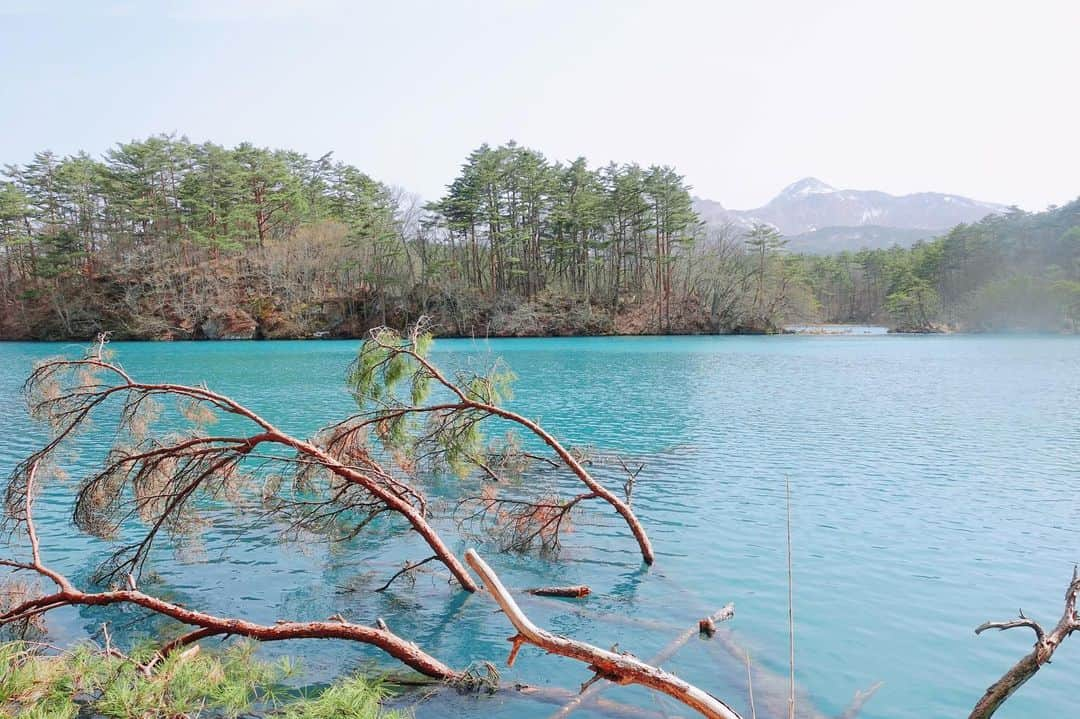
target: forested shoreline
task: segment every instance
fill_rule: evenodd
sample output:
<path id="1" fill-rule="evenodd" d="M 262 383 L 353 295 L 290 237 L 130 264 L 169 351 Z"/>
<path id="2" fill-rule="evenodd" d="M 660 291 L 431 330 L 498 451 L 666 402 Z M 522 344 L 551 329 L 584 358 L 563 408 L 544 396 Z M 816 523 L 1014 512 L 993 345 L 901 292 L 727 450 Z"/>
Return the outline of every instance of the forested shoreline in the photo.
<path id="1" fill-rule="evenodd" d="M 705 226 L 693 211 L 687 182 L 672 167 L 625 164 L 590 168 L 584 157 L 562 164 L 520 145 L 482 146 L 469 155 L 443 197 L 429 204 L 332 158 L 242 144 L 232 148 L 163 135 L 118 145 L 99 159 L 84 153 L 63 157 L 41 151 L 27 164 L 6 166 L 0 189 L 0 339 L 86 339 L 108 330 L 118 339 L 357 337 L 380 325 L 405 326 L 423 315 L 433 318 L 433 331 L 449 336 L 518 336 L 695 333 L 772 333 L 793 322 L 875 322 L 906 332 L 949 329 L 970 331 L 1027 330 L 1075 332 L 1080 325 L 1080 202 L 1031 214 L 1017 210 L 957 228 L 913 247 L 812 256 L 788 253 L 775 229 Z"/>

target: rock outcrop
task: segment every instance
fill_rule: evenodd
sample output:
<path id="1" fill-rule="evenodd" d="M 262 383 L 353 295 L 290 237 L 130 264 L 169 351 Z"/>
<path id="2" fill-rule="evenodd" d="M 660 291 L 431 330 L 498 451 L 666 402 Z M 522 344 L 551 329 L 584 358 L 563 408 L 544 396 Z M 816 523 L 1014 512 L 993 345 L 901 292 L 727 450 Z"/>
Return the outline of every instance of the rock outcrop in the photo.
<path id="1" fill-rule="evenodd" d="M 217 308 L 210 311 L 207 317 L 200 326 L 201 333 L 206 339 L 217 340 L 240 340 L 253 339 L 256 335 L 258 325 L 252 316 L 243 310 L 235 307 Z"/>

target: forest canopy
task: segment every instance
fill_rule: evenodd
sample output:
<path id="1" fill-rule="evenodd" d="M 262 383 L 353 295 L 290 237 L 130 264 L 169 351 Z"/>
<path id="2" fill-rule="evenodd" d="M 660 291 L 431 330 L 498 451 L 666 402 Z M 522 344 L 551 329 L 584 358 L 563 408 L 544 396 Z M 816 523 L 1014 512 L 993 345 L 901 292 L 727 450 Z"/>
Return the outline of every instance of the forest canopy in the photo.
<path id="1" fill-rule="evenodd" d="M 1080 203 L 1031 214 L 1014 209 L 914 246 L 816 256 L 787 253 L 784 239 L 771 227 L 706 226 L 694 213 L 687 181 L 672 167 L 613 164 L 591 168 L 584 157 L 563 163 L 512 142 L 496 147 L 482 145 L 468 156 L 442 198 L 427 203 L 326 154 L 319 158 L 242 143 L 232 148 L 163 134 L 118 145 L 97 159 L 84 152 L 62 157 L 45 150 L 25 164 L 5 166 L 0 192 L 0 338 L 79 339 L 107 330 L 119 338 L 163 339 L 334 336 L 355 338 L 376 325 L 402 326 L 429 315 L 442 335 L 509 335 L 775 332 L 792 322 L 873 322 L 913 331 L 933 329 L 1075 331 L 1080 321 Z"/>

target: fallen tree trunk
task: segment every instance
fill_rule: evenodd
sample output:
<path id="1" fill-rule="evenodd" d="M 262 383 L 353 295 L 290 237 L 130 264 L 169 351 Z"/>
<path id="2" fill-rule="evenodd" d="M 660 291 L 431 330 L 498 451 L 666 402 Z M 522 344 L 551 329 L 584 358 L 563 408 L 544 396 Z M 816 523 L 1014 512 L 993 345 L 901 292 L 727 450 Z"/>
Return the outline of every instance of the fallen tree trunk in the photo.
<path id="1" fill-rule="evenodd" d="M 649 660 L 648 664 L 658 667 L 670 659 L 697 633 L 701 633 L 701 627 L 707 624 L 714 627 L 712 632 L 715 633 L 715 623 L 725 621 L 734 616 L 734 605 L 730 603 L 708 617 L 704 618 L 696 625 L 687 629 L 676 637 L 657 654 Z M 550 719 L 564 719 L 575 710 L 597 700 L 598 696 L 604 689 L 606 685 L 595 683 L 595 678 L 585 684 L 582 691 L 557 712 Z"/>
<path id="2" fill-rule="evenodd" d="M 741 719 L 740 715 L 719 699 L 671 674 L 629 655 L 601 649 L 586 643 L 556 635 L 539 628 L 526 617 L 494 572 L 472 548 L 465 555 L 466 561 L 479 575 L 484 585 L 499 605 L 518 633 L 509 640 L 514 644 L 506 663 L 511 666 L 521 646 L 527 642 L 548 652 L 583 661 L 601 677 L 619 684 L 638 684 L 661 692 L 697 711 L 709 719 Z"/>
<path id="3" fill-rule="evenodd" d="M 574 585 L 573 586 L 557 587 L 544 587 L 534 588 L 526 590 L 529 594 L 539 596 L 573 598 L 581 598 L 590 594 L 591 590 L 587 585 Z"/>

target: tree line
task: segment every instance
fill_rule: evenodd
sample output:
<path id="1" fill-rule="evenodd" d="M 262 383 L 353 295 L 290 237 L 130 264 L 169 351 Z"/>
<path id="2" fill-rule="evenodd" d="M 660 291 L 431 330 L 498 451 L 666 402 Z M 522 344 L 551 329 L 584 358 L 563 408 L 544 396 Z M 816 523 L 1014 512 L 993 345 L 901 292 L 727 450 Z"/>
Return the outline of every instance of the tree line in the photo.
<path id="1" fill-rule="evenodd" d="M 913 247 L 844 252 L 830 256 L 803 256 L 797 271 L 811 289 L 821 315 L 831 321 L 851 322 L 888 321 L 902 328 L 919 329 L 945 326 L 977 331 L 1020 330 L 1076 331 L 1080 326 L 1080 200 L 1039 213 L 1027 213 L 1013 207 L 1004 215 L 991 215 L 977 223 L 959 225 L 934 240 L 916 243 Z"/>
<path id="2" fill-rule="evenodd" d="M 512 143 L 494 149 L 486 145 L 471 154 L 444 198 L 428 205 L 327 155 L 314 159 L 297 152 L 259 148 L 245 142 L 231 149 L 167 135 L 117 145 L 98 160 L 85 153 L 62 157 L 48 151 L 36 153 L 30 163 L 6 166 L 0 189 L 0 246 L 3 256 L 0 297 L 12 314 L 53 324 L 52 334 L 85 334 L 102 320 L 92 310 L 120 297 L 137 316 L 171 311 L 174 324 L 195 323 L 215 303 L 292 305 L 343 302 L 343 315 L 383 321 L 393 304 L 412 304 L 413 294 L 445 296 L 472 292 L 483 298 L 521 297 L 527 301 L 548 290 L 564 291 L 617 308 L 626 297 L 655 296 L 657 318 L 668 324 L 675 285 L 675 255 L 698 228 L 684 179 L 668 167 L 610 166 L 594 172 L 581 158 L 565 166 Z M 236 284 L 244 274 L 259 296 L 227 297 L 200 285 L 207 279 Z M 198 273 L 209 263 L 223 263 L 225 272 Z M 138 321 L 123 323 L 128 333 L 146 333 Z M 187 307 L 183 297 L 203 298 Z"/>
<path id="3" fill-rule="evenodd" d="M 0 336 L 8 338 L 81 338 L 109 329 L 118 337 L 181 338 L 224 336 L 355 336 L 384 323 L 403 326 L 422 315 L 434 316 L 444 334 L 585 334 L 661 332 L 773 332 L 789 321 L 874 321 L 920 330 L 940 323 L 988 329 L 1014 324 L 1054 328 L 1076 322 L 1078 215 L 1075 204 L 1040 214 L 1015 213 L 956 228 L 942 238 L 915 246 L 818 257 L 789 254 L 773 227 L 706 227 L 693 211 L 689 184 L 671 167 L 613 163 L 593 169 L 584 158 L 560 163 L 513 142 L 472 151 L 442 197 L 428 204 L 339 160 L 241 144 L 231 148 L 161 135 L 117 145 L 100 157 L 39 152 L 26 164 L 5 166 L 0 189 Z"/>

